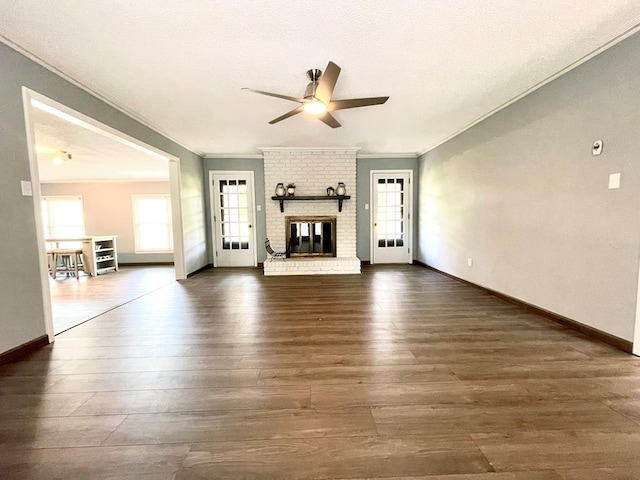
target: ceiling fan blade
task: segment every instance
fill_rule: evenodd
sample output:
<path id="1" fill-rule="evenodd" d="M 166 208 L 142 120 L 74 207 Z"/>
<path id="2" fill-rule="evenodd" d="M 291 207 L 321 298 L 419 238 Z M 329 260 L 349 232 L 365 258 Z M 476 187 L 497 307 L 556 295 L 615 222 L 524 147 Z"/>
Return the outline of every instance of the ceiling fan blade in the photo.
<path id="1" fill-rule="evenodd" d="M 330 61 L 320 79 L 315 95 L 315 97 L 327 105 L 329 104 L 339 75 L 342 69 L 334 63 Z"/>
<path id="2" fill-rule="evenodd" d="M 276 118 L 269 122 L 267 123 L 271 124 L 274 124 L 290 117 L 302 112 L 304 109 L 304 105 L 303 107 L 302 105 L 297 108 L 286 113 L 281 116 Z"/>
<path id="3" fill-rule="evenodd" d="M 338 100 L 334 100 L 329 103 L 327 110 L 332 111 L 366 106 L 383 104 L 387 101 L 389 97 L 373 97 L 369 98 L 353 99 Z"/>
<path id="4" fill-rule="evenodd" d="M 327 112 L 322 113 L 316 116 L 316 117 L 323 122 L 332 128 L 336 128 L 341 127 L 341 125 L 332 115 Z"/>
<path id="5" fill-rule="evenodd" d="M 303 98 L 301 98 L 284 95 L 268 92 L 252 89 L 244 87 L 242 90 L 247 90 L 256 93 L 264 95 L 278 98 L 296 102 L 301 103 L 307 103 L 311 101 Z"/>

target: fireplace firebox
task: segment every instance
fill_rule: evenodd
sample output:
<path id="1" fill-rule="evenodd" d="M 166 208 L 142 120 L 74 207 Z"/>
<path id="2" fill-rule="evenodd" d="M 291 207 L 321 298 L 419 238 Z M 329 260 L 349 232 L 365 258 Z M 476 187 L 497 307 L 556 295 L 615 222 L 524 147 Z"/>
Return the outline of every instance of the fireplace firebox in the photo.
<path id="1" fill-rule="evenodd" d="M 286 229 L 287 251 L 287 257 L 336 257 L 336 217 L 322 216 L 289 216 L 285 218 Z"/>

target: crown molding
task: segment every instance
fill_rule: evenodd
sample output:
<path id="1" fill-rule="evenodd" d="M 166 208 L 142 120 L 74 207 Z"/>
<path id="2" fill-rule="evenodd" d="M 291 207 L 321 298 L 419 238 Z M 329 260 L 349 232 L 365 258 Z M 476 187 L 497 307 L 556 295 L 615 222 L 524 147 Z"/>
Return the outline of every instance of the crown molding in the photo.
<path id="1" fill-rule="evenodd" d="M 397 152 L 395 153 L 361 153 L 357 154 L 357 159 L 415 159 L 419 156 L 414 152 Z"/>
<path id="2" fill-rule="evenodd" d="M 258 149 L 264 152 L 279 151 L 279 152 L 284 151 L 332 151 L 357 152 L 360 150 L 360 147 L 258 147 Z"/>
<path id="3" fill-rule="evenodd" d="M 203 159 L 262 159 L 264 158 L 262 154 L 235 154 L 213 153 L 207 153 L 203 155 Z"/>
<path id="4" fill-rule="evenodd" d="M 162 130 L 143 117 L 129 110 L 103 94 L 96 91 L 79 81 L 75 79 L 56 67 L 55 67 L 36 55 L 17 44 L 0 33 L 0 41 L 10 48 L 66 81 L 134 120 L 178 145 L 199 156 L 204 154 L 190 147 Z"/>
<path id="5" fill-rule="evenodd" d="M 153 177 L 149 178 L 112 178 L 76 179 L 41 179 L 40 184 L 91 184 L 114 183 L 132 183 L 169 182 L 170 178 L 162 178 Z"/>
<path id="6" fill-rule="evenodd" d="M 433 145 L 425 148 L 417 152 L 418 157 L 423 155 L 449 141 L 490 117 L 558 78 L 626 39 L 627 38 L 640 31 L 640 22 L 637 17 L 625 25 L 621 32 L 612 35 L 599 46 L 566 67 L 551 75 L 507 101 L 466 125 L 447 137 L 437 142 Z"/>
<path id="7" fill-rule="evenodd" d="M 414 152 L 396 152 L 392 153 L 357 153 L 357 159 L 415 159 L 418 155 Z M 306 147 L 265 147 L 260 149 L 263 151 L 344 151 L 351 152 L 360 150 L 356 147 L 336 147 L 328 148 Z M 209 159 L 262 159 L 265 157 L 261 154 L 243 154 L 205 153 L 202 158 Z"/>

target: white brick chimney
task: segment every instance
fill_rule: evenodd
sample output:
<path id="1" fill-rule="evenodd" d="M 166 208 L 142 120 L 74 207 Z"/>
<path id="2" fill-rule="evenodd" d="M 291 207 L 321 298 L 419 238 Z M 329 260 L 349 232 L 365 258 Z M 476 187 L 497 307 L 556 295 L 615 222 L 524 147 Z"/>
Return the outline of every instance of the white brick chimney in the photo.
<path id="1" fill-rule="evenodd" d="M 312 148 L 264 148 L 265 198 L 266 232 L 274 250 L 283 251 L 286 247 L 285 216 L 335 216 L 337 229 L 336 258 L 307 258 L 280 260 L 267 260 L 264 265 L 264 275 L 360 273 L 360 262 L 356 255 L 356 158 L 357 148 L 316 149 Z M 346 194 L 352 198 L 343 202 L 342 212 L 338 212 L 338 204 L 337 200 L 317 201 L 292 201 L 284 202 L 284 213 L 280 212 L 279 202 L 271 199 L 274 194 L 276 185 L 280 183 L 296 183 L 295 196 L 326 196 L 326 190 L 330 185 L 335 189 L 339 181 L 346 184 Z"/>

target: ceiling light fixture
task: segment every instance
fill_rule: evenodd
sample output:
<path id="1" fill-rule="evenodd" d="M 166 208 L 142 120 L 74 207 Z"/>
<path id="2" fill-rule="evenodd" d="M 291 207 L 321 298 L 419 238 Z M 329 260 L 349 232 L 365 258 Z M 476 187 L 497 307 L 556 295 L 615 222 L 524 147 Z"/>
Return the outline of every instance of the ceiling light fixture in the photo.
<path id="1" fill-rule="evenodd" d="M 64 151 L 60 151 L 60 155 L 55 156 L 52 160 L 53 165 L 58 166 L 64 165 L 67 161 L 72 159 L 72 155 L 69 153 Z"/>
<path id="2" fill-rule="evenodd" d="M 313 101 L 304 104 L 304 109 L 306 113 L 313 115 L 317 115 L 321 114 L 325 112 L 327 108 L 326 104 L 319 100 L 314 98 Z"/>

